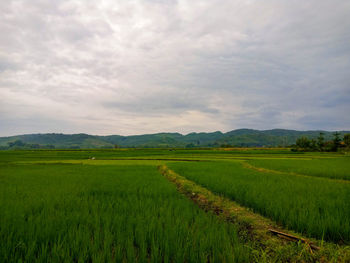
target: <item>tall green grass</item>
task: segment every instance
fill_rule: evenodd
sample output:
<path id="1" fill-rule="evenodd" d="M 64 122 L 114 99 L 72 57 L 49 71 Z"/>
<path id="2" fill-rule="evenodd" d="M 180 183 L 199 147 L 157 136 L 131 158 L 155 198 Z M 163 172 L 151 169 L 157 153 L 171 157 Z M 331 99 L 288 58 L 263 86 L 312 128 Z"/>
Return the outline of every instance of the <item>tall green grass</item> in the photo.
<path id="1" fill-rule="evenodd" d="M 179 174 L 188 178 L 219 194 L 222 194 L 236 201 L 245 206 L 252 208 L 254 211 L 271 218 L 289 228 L 309 236 L 336 242 L 343 241 L 349 243 L 350 239 L 350 184 L 336 182 L 315 177 L 304 177 L 290 176 L 278 174 L 269 174 L 243 168 L 240 162 L 201 162 L 199 163 L 169 163 L 168 166 Z"/>
<path id="2" fill-rule="evenodd" d="M 213 214 L 207 214 L 176 191 L 175 187 L 159 174 L 154 166 L 127 165 L 117 166 L 107 165 L 38 164 L 34 165 L 0 165 L 0 254 L 1 262 L 250 262 L 248 251 L 238 240 L 235 227 L 218 219 Z"/>
<path id="3" fill-rule="evenodd" d="M 255 166 L 285 172 L 289 172 L 319 177 L 325 177 L 335 179 L 339 179 L 350 180 L 350 157 L 344 157 L 342 158 L 317 159 L 307 160 L 285 159 L 278 160 L 274 159 L 262 159 L 250 160 L 249 163 Z"/>

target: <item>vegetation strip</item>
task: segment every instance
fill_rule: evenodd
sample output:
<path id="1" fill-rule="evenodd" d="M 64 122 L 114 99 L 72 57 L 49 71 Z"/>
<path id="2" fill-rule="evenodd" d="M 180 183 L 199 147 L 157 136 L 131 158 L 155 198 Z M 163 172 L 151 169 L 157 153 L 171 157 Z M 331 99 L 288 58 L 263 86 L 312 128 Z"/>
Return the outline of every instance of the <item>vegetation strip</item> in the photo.
<path id="1" fill-rule="evenodd" d="M 258 167 L 253 165 L 245 161 L 242 161 L 242 166 L 245 168 L 253 170 L 260 172 L 267 173 L 271 173 L 283 175 L 289 175 L 302 177 L 311 178 L 309 177 L 316 178 L 323 180 L 326 180 L 334 182 L 345 183 L 347 184 L 350 183 L 350 181 L 348 180 L 336 179 L 324 177 L 319 177 L 310 175 L 300 174 L 292 172 L 284 172 L 276 170 L 266 169 L 268 168 Z"/>
<path id="2" fill-rule="evenodd" d="M 311 249 L 315 250 L 319 250 L 321 249 L 317 246 L 316 246 L 311 242 L 305 239 L 294 236 L 289 234 L 272 229 L 269 229 L 270 232 L 282 238 L 286 238 L 285 239 L 297 242 L 300 242 L 308 244 Z"/>
<path id="3" fill-rule="evenodd" d="M 125 157 L 127 158 L 111 158 L 105 159 L 99 158 L 98 160 L 131 160 L 140 160 L 142 161 L 146 160 L 155 161 L 173 161 L 190 162 L 199 162 L 204 160 L 192 159 L 185 159 L 167 158 L 129 158 Z"/>
<path id="4" fill-rule="evenodd" d="M 290 250 L 296 249 L 295 253 L 300 255 L 304 252 L 313 249 L 318 250 L 319 248 L 312 242 L 304 238 L 300 237 L 290 231 L 283 229 L 274 222 L 258 214 L 252 212 L 248 209 L 239 205 L 235 202 L 224 197 L 218 196 L 207 189 L 185 178 L 171 170 L 165 165 L 158 166 L 158 168 L 162 175 L 177 186 L 178 191 L 182 193 L 188 197 L 203 209 L 207 211 L 211 211 L 217 215 L 223 217 L 225 220 L 238 225 L 239 229 L 239 235 L 245 239 L 254 242 L 255 249 L 262 248 L 271 256 L 283 247 L 290 252 Z M 282 240 L 275 235 L 272 235 L 270 230 L 271 229 L 275 232 L 283 233 L 286 237 L 288 235 L 293 237 L 293 240 L 289 239 L 289 241 L 299 241 L 298 248 L 292 248 L 289 242 Z M 324 253 L 321 253 L 313 259 L 315 259 Z M 294 262 L 295 258 L 291 261 Z M 325 249 L 323 246 L 323 252 Z"/>

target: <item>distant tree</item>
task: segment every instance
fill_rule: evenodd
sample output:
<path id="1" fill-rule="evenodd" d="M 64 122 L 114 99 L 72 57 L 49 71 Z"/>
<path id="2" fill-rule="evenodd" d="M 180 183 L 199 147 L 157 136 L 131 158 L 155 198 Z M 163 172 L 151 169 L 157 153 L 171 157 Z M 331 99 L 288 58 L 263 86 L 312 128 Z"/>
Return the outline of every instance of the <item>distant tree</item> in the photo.
<path id="1" fill-rule="evenodd" d="M 29 146 L 29 148 L 34 149 L 39 149 L 40 147 L 40 145 L 38 144 L 30 144 L 26 146 Z"/>
<path id="2" fill-rule="evenodd" d="M 323 151 L 324 149 L 325 144 L 324 133 L 322 132 L 321 131 L 317 139 L 317 143 L 318 149 L 319 151 Z"/>
<path id="3" fill-rule="evenodd" d="M 310 142 L 310 150 L 313 151 L 317 151 L 318 149 L 317 141 L 313 139 L 311 139 Z"/>
<path id="4" fill-rule="evenodd" d="M 51 144 L 47 144 L 49 145 L 44 145 L 43 148 L 48 149 L 55 149 L 55 146 Z"/>
<path id="5" fill-rule="evenodd" d="M 343 140 L 346 147 L 350 147 L 350 133 L 346 133 L 348 134 L 345 134 Z"/>
<path id="6" fill-rule="evenodd" d="M 306 137 L 301 137 L 296 140 L 296 144 L 292 146 L 292 151 L 318 151 L 319 147 L 318 146 L 318 141 L 314 140 L 316 139 L 311 139 L 311 140 Z"/>
<path id="7" fill-rule="evenodd" d="M 80 146 L 78 145 L 72 145 L 68 148 L 71 149 L 80 149 Z"/>
<path id="8" fill-rule="evenodd" d="M 8 142 L 8 145 L 10 148 L 23 147 L 25 146 L 25 143 L 20 140 L 17 140 L 13 142 Z"/>
<path id="9" fill-rule="evenodd" d="M 299 148 L 303 150 L 305 150 L 309 149 L 311 145 L 311 141 L 307 138 L 303 136 L 304 137 L 299 138 L 296 140 L 296 144 L 297 148 Z"/>
<path id="10" fill-rule="evenodd" d="M 118 144 L 115 144 L 114 147 L 116 149 L 120 148 Z"/>
<path id="11" fill-rule="evenodd" d="M 335 151 L 339 150 L 338 149 L 341 145 L 340 133 L 338 132 L 337 132 L 333 133 L 333 135 L 334 137 L 332 141 L 333 143 L 333 149 L 331 150 Z"/>
<path id="12" fill-rule="evenodd" d="M 326 141 L 324 145 L 324 151 L 329 152 L 334 151 L 334 146 L 332 145 L 334 145 L 332 141 Z"/>
<path id="13" fill-rule="evenodd" d="M 219 147 L 220 146 L 218 142 L 213 142 L 215 143 L 211 146 L 215 147 Z"/>
<path id="14" fill-rule="evenodd" d="M 221 144 L 220 147 L 223 148 L 232 148 L 233 146 L 232 145 L 228 143 L 223 143 L 225 144 Z"/>

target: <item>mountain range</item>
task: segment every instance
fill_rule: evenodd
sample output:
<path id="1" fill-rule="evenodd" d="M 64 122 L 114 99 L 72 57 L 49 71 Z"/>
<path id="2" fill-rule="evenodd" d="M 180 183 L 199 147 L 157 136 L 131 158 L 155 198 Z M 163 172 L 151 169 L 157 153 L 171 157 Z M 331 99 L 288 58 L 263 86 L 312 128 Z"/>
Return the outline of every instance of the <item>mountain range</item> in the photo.
<path id="1" fill-rule="evenodd" d="M 208 133 L 203 132 L 199 133 L 191 133 L 183 135 L 179 133 L 162 133 L 139 135 L 126 136 L 116 135 L 103 136 L 84 134 L 63 134 L 57 133 L 35 134 L 30 134 L 5 137 L 0 137 L 0 149 L 17 148 L 42 148 L 71 149 L 129 147 L 162 148 L 173 147 L 220 147 L 224 146 L 247 147 L 267 147 L 286 146 L 294 144 L 297 138 L 304 136 L 310 139 L 316 139 L 322 131 L 326 140 L 332 139 L 334 132 L 314 130 L 312 131 L 301 131 L 281 129 L 264 130 L 244 129 L 239 129 L 224 133 L 219 131 Z M 350 131 L 339 131 L 341 137 Z"/>

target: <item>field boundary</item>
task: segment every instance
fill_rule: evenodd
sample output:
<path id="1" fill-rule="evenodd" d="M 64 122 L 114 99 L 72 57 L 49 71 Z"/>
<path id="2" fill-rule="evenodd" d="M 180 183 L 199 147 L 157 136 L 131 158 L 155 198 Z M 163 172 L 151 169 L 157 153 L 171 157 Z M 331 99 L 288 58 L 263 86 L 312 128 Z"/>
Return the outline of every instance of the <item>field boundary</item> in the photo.
<path id="1" fill-rule="evenodd" d="M 178 191 L 190 199 L 201 208 L 207 212 L 212 212 L 226 221 L 235 224 L 238 228 L 238 234 L 242 240 L 251 242 L 254 246 L 253 249 L 261 251 L 265 251 L 268 258 L 268 262 L 272 261 L 293 262 L 348 262 L 350 259 L 350 252 L 349 247 L 342 247 L 329 243 L 314 239 L 307 239 L 299 234 L 290 230 L 286 230 L 275 222 L 254 212 L 250 209 L 242 206 L 235 202 L 225 197 L 218 195 L 169 169 L 165 164 L 158 167 L 159 172 L 171 182 L 176 185 Z M 299 241 L 297 244 L 280 238 L 272 233 L 271 229 L 278 232 L 282 232 L 288 235 L 296 237 Z M 340 255 L 336 260 L 330 256 L 336 252 Z M 317 247 L 315 251 L 311 249 Z"/>
<path id="2" fill-rule="evenodd" d="M 349 184 L 350 182 L 350 180 L 336 179 L 327 177 L 317 176 L 308 175 L 295 173 L 293 172 L 286 172 L 275 170 L 265 168 L 261 167 L 255 166 L 251 164 L 246 161 L 242 161 L 241 163 L 244 168 L 248 169 L 253 170 L 264 173 L 270 173 L 282 175 L 288 175 L 300 177 L 309 178 L 313 178 L 330 181 L 333 182 L 344 183 Z"/>

